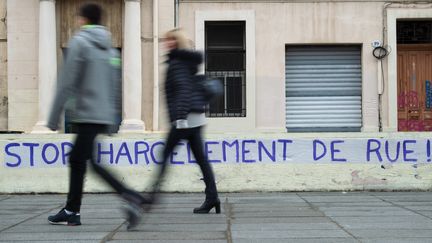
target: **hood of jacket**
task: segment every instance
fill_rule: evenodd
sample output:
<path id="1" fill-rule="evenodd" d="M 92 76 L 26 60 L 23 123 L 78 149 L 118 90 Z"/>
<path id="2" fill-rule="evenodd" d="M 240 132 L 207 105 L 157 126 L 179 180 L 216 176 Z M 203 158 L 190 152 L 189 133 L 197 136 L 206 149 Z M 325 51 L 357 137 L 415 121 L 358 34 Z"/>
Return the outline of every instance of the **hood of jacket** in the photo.
<path id="1" fill-rule="evenodd" d="M 91 43 L 96 47 L 103 50 L 110 49 L 112 46 L 111 39 L 111 35 L 109 31 L 103 26 L 97 25 L 86 25 L 84 26 L 83 26 L 78 34 L 81 37 L 85 39 Z"/>

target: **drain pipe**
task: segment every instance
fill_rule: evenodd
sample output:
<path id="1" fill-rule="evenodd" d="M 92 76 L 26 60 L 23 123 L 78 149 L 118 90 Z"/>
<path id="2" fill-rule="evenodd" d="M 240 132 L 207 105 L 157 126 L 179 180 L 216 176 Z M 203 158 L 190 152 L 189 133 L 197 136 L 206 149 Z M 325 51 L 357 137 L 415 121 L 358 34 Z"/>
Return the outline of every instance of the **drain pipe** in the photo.
<path id="1" fill-rule="evenodd" d="M 179 0 L 175 0 L 175 6 L 174 13 L 175 17 L 174 22 L 174 27 L 177 28 L 179 27 Z"/>
<path id="2" fill-rule="evenodd" d="M 159 26 L 158 28 L 159 22 L 159 9 L 158 0 L 153 0 L 153 131 L 159 131 Z"/>

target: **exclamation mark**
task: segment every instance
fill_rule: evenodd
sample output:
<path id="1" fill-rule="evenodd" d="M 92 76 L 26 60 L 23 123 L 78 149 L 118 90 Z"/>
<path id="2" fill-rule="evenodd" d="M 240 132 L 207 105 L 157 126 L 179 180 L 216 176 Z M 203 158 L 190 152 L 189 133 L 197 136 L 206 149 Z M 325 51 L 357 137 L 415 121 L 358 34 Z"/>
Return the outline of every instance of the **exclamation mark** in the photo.
<path id="1" fill-rule="evenodd" d="M 427 141 L 427 152 L 426 150 L 427 154 L 427 162 L 431 162 L 432 161 L 431 156 L 431 144 L 429 138 Z"/>

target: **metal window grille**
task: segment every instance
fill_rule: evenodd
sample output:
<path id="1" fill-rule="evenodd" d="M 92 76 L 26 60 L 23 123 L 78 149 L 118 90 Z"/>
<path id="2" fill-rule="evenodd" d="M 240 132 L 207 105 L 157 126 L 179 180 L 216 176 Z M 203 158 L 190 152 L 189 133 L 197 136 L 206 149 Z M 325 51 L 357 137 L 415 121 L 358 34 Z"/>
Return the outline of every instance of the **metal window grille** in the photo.
<path id="1" fill-rule="evenodd" d="M 245 98 L 246 88 L 245 71 L 209 71 L 205 74 L 210 78 L 214 78 L 219 79 L 223 83 L 224 91 L 224 95 L 213 99 L 207 108 L 206 115 L 209 117 L 246 117 L 246 96 Z"/>

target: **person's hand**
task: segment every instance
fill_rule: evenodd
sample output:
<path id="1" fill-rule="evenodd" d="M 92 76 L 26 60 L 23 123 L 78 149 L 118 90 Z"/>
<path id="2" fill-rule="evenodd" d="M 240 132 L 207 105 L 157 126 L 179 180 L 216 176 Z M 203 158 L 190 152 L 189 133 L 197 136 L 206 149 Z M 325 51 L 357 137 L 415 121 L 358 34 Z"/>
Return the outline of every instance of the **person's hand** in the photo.
<path id="1" fill-rule="evenodd" d="M 181 119 L 183 120 L 176 120 L 175 123 L 176 129 L 185 129 L 189 128 L 188 123 L 188 122 L 189 121 L 185 120 Z"/>

